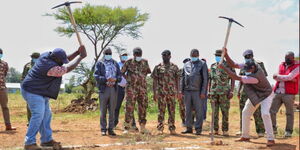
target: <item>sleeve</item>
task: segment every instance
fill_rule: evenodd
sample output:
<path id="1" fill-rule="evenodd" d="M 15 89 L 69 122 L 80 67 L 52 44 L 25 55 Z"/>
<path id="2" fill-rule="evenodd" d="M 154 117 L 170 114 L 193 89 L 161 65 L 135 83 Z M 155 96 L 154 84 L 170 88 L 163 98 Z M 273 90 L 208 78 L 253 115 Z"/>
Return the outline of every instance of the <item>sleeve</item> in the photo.
<path id="1" fill-rule="evenodd" d="M 104 84 L 108 81 L 107 80 L 105 76 L 105 72 L 103 66 L 101 62 L 97 62 L 96 67 L 96 69 L 94 73 L 94 76 L 98 84 Z"/>
<path id="2" fill-rule="evenodd" d="M 67 73 L 67 67 L 63 66 L 56 66 L 52 68 L 47 72 L 48 77 L 49 76 L 58 77 L 62 77 L 63 75 Z"/>
<path id="3" fill-rule="evenodd" d="M 245 76 L 241 76 L 241 81 L 245 84 L 257 84 L 259 82 L 258 79 L 254 78 L 255 77 Z"/>
<path id="4" fill-rule="evenodd" d="M 299 76 L 299 67 L 296 68 L 287 75 L 277 75 L 277 76 L 276 80 L 279 81 L 290 81 L 294 79 L 295 77 Z"/>
<path id="5" fill-rule="evenodd" d="M 151 74 L 151 76 L 153 79 L 157 79 L 158 74 L 157 73 L 157 66 L 155 66 Z"/>
<path id="6" fill-rule="evenodd" d="M 179 71 L 181 75 L 180 76 L 180 83 L 179 88 L 180 86 L 180 91 L 183 93 L 184 92 L 185 82 L 184 83 L 185 79 L 185 72 L 183 67 L 182 69 L 179 70 L 181 71 Z"/>
<path id="7" fill-rule="evenodd" d="M 117 80 L 116 83 L 118 83 L 122 81 L 122 73 L 121 73 L 119 64 L 116 62 L 115 61 L 116 71 L 116 76 Z"/>
<path id="8" fill-rule="evenodd" d="M 208 82 L 208 70 L 207 65 L 208 64 L 204 63 L 202 69 L 201 68 L 202 72 L 202 77 L 203 79 L 200 91 L 200 94 L 205 94 L 206 95 L 207 94 Z"/>
<path id="9" fill-rule="evenodd" d="M 148 61 L 146 61 L 147 73 L 148 74 L 152 73 L 151 72 L 151 70 L 149 66 Z"/>

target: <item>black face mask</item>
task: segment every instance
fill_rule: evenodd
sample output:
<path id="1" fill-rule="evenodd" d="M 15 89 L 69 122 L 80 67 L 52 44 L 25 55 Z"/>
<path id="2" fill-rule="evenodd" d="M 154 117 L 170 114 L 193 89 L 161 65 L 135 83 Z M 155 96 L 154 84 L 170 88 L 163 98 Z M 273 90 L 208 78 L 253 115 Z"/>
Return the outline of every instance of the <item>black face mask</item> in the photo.
<path id="1" fill-rule="evenodd" d="M 288 65 L 292 64 L 294 61 L 293 60 L 289 58 L 285 58 L 285 63 Z"/>

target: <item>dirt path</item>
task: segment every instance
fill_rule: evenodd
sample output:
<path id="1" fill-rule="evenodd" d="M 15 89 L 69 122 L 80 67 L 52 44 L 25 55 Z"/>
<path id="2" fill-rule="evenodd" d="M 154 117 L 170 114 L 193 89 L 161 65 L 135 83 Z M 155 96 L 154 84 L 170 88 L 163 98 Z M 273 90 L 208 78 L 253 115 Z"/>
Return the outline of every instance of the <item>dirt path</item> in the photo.
<path id="1" fill-rule="evenodd" d="M 205 122 L 204 127 L 203 135 L 199 136 L 193 135 L 192 134 L 186 135 L 179 134 L 174 136 L 169 135 L 169 133 L 165 128 L 165 134 L 161 135 L 157 135 L 156 128 L 156 121 L 151 121 L 146 125 L 151 131 L 152 135 L 142 135 L 138 133 L 133 133 L 126 135 L 122 135 L 122 130 L 119 129 L 120 127 L 115 130 L 118 136 L 114 137 L 104 136 L 104 137 L 100 135 L 99 126 L 99 121 L 97 118 L 93 119 L 67 120 L 62 121 L 54 119 L 52 123 L 53 133 L 53 137 L 58 141 L 62 142 L 64 146 L 74 146 L 79 145 L 80 149 L 221 149 L 219 150 L 230 149 L 234 150 L 241 149 L 260 149 L 283 150 L 288 150 L 299 149 L 299 137 L 295 137 L 287 139 L 278 137 L 276 140 L 276 145 L 270 148 L 265 147 L 266 138 L 256 138 L 255 132 L 251 132 L 254 138 L 250 143 L 238 143 L 233 141 L 238 138 L 234 136 L 239 126 L 237 121 L 233 118 L 229 119 L 233 121 L 230 125 L 230 136 L 228 137 L 216 136 L 216 140 L 222 140 L 225 145 L 219 146 L 213 146 L 209 144 L 210 140 L 208 129 L 209 127 L 209 122 Z M 15 126 L 18 128 L 17 132 L 12 132 L 0 131 L 0 149 L 14 149 L 17 147 L 23 147 L 24 136 L 26 132 L 26 123 L 20 122 Z M 177 134 L 184 130 L 178 121 L 177 126 Z M 296 119 L 295 126 L 299 123 L 299 119 Z M 252 120 L 252 129 L 254 128 L 254 124 Z"/>

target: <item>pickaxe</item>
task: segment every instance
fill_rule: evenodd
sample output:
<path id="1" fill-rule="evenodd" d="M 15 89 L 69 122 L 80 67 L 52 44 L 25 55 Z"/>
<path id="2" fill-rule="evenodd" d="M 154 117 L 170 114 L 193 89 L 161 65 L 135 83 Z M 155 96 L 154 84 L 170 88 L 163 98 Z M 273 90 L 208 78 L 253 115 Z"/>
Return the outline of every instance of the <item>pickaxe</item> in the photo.
<path id="1" fill-rule="evenodd" d="M 83 45 L 78 31 L 77 30 L 77 26 L 73 15 L 71 9 L 70 4 L 77 3 L 83 3 L 80 1 L 76 1 L 70 2 L 68 1 L 62 4 L 60 4 L 52 8 L 53 9 L 63 6 L 66 6 L 68 11 L 71 23 L 72 24 L 76 34 L 78 41 L 81 47 Z"/>
<path id="2" fill-rule="evenodd" d="M 240 23 L 236 21 L 232 18 L 225 17 L 223 16 L 219 16 L 219 18 L 227 19 L 229 21 L 228 24 L 227 31 L 225 39 L 224 46 L 222 47 L 226 48 L 230 32 L 231 26 L 233 22 L 241 26 L 241 27 L 245 27 L 244 26 L 240 24 Z M 224 59 L 224 54 L 225 56 L 224 50 L 221 57 L 221 62 L 220 60 L 219 64 L 222 64 Z"/>

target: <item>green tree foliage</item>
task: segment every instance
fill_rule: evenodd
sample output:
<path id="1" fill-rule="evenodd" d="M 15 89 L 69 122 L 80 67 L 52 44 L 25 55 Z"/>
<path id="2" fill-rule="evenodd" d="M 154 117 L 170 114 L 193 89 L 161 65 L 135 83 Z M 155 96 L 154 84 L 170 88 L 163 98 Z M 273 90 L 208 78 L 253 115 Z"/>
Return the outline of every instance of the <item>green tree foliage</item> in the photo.
<path id="1" fill-rule="evenodd" d="M 10 67 L 7 74 L 6 78 L 6 82 L 9 83 L 20 83 L 21 81 L 21 75 L 22 77 L 21 73 L 14 68 L 12 67 Z"/>
<path id="2" fill-rule="evenodd" d="M 120 36 L 128 36 L 134 39 L 140 38 L 141 34 L 139 30 L 145 23 L 148 19 L 148 13 L 140 13 L 137 8 L 130 7 L 124 9 L 120 7 L 113 8 L 106 6 L 95 6 L 87 4 L 82 8 L 78 8 L 73 11 L 73 14 L 77 24 L 78 31 L 84 34 L 94 46 L 94 61 L 92 65 L 91 69 L 84 69 L 80 71 L 90 71 L 87 73 L 81 72 L 81 74 L 85 74 L 84 81 L 82 85 L 85 89 L 87 91 L 85 99 L 90 99 L 89 95 L 92 95 L 94 88 L 88 88 L 95 85 L 95 81 L 93 79 L 93 71 L 94 73 L 96 63 L 99 59 L 103 51 L 107 46 L 111 46 L 115 45 L 114 42 L 115 39 Z M 62 21 L 62 26 L 58 27 L 54 30 L 60 34 L 60 35 L 70 37 L 75 33 L 70 22 L 69 16 L 67 10 L 64 8 L 60 8 L 56 13 L 50 14 L 46 14 L 46 16 L 53 16 L 57 20 Z"/>

